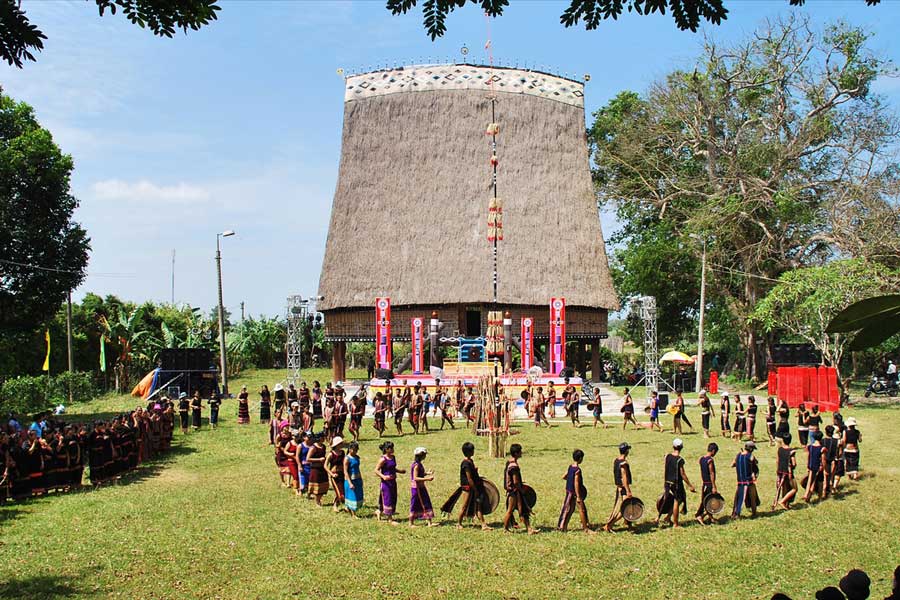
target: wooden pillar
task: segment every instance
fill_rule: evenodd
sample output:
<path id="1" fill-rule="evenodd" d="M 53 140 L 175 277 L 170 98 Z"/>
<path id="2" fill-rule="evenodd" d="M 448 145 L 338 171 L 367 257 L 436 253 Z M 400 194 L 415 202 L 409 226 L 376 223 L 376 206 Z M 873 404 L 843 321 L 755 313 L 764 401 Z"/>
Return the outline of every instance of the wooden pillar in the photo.
<path id="1" fill-rule="evenodd" d="M 591 342 L 591 381 L 598 384 L 600 381 L 600 374 L 601 370 L 600 363 L 600 340 L 596 339 Z"/>
<path id="2" fill-rule="evenodd" d="M 345 381 L 346 375 L 346 342 L 339 341 L 333 343 L 332 354 L 332 363 L 333 379 L 335 382 L 340 381 Z"/>
<path id="3" fill-rule="evenodd" d="M 582 340 L 578 340 L 578 355 L 576 364 L 577 376 L 586 375 L 586 367 L 587 369 L 586 359 L 587 349 L 586 342 Z"/>

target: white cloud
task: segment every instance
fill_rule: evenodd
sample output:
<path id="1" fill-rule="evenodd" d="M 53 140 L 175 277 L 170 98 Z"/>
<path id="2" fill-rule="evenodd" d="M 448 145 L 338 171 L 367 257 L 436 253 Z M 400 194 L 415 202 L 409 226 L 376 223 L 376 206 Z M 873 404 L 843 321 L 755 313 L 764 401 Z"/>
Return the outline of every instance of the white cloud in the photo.
<path id="1" fill-rule="evenodd" d="M 209 200 L 211 196 L 210 192 L 202 187 L 182 182 L 172 185 L 159 185 L 146 180 L 131 182 L 114 179 L 95 182 L 91 187 L 95 197 L 102 200 L 110 200 L 143 204 L 161 202 L 172 204 L 177 204 L 204 201 Z"/>

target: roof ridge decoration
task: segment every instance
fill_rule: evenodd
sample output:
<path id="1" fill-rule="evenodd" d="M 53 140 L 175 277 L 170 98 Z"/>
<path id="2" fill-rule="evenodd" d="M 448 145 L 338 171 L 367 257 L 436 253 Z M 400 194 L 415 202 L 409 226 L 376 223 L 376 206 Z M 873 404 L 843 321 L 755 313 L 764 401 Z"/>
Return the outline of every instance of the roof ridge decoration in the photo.
<path id="1" fill-rule="evenodd" d="M 457 64 L 445 65 L 414 65 L 350 76 L 346 77 L 345 102 L 404 92 L 419 92 L 453 90 L 479 90 L 490 91 L 492 82 L 494 91 L 504 93 L 532 95 L 584 109 L 584 83 L 525 69 Z"/>

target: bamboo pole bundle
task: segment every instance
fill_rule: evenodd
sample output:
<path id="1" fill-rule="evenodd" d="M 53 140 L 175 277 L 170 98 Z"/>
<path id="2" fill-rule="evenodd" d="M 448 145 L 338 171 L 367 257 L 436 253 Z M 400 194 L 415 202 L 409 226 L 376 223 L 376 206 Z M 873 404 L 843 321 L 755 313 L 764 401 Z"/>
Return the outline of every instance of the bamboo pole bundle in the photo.
<path id="1" fill-rule="evenodd" d="M 499 458 L 505 456 L 506 450 L 506 441 L 509 434 L 509 428 L 511 417 L 510 401 L 506 397 L 499 384 L 499 380 L 492 375 L 483 375 L 478 382 L 478 401 L 476 405 L 475 424 L 476 434 L 488 436 L 488 451 L 491 456 Z"/>

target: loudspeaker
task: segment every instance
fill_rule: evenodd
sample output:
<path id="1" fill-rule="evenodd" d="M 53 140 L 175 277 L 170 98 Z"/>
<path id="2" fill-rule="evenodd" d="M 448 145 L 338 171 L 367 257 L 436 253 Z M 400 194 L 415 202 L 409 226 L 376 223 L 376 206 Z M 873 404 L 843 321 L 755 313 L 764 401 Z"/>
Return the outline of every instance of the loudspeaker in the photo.
<path id="1" fill-rule="evenodd" d="M 772 360 L 773 364 L 783 366 L 806 365 L 816 365 L 821 364 L 821 353 L 817 351 L 813 345 L 809 344 L 773 344 L 771 350 Z"/>
<path id="2" fill-rule="evenodd" d="M 574 377 L 575 373 L 574 368 L 568 367 L 561 369 L 559 376 L 563 378 L 569 378 Z"/>
<path id="3" fill-rule="evenodd" d="M 391 369 L 387 369 L 377 368 L 375 371 L 375 379 L 390 380 L 394 379 L 394 374 Z"/>

